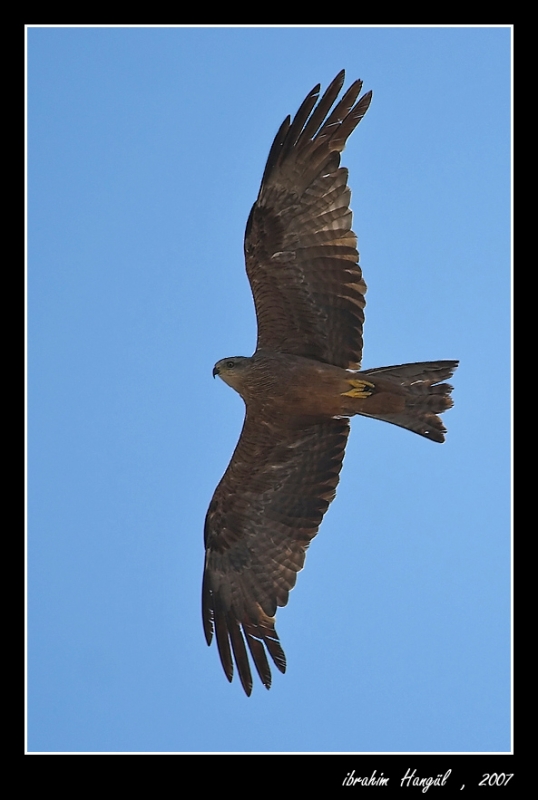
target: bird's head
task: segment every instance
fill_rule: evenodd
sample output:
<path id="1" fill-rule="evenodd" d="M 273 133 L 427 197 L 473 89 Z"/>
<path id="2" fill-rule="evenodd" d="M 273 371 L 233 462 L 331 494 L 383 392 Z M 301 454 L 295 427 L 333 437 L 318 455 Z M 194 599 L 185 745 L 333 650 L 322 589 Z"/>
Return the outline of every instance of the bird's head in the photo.
<path id="1" fill-rule="evenodd" d="M 246 370 L 251 361 L 251 358 L 240 356 L 235 356 L 219 360 L 215 365 L 213 369 L 213 377 L 219 376 L 222 380 L 237 391 L 241 393 L 242 381 Z"/>

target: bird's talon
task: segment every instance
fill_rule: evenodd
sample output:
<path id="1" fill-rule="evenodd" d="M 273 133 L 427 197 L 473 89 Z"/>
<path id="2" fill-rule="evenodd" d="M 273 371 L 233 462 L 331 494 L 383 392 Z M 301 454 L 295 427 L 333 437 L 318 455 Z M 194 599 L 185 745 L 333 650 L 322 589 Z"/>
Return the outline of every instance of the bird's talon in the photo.
<path id="1" fill-rule="evenodd" d="M 342 396 L 347 396 L 354 398 L 365 399 L 372 395 L 375 385 L 365 380 L 351 379 L 348 382 L 353 388 L 346 392 L 342 393 Z"/>

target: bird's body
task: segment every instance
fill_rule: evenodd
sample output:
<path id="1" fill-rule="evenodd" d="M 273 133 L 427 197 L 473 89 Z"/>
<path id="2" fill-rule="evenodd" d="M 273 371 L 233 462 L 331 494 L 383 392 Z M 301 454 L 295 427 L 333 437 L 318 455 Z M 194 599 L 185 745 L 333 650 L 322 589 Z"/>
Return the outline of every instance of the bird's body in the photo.
<path id="1" fill-rule="evenodd" d="M 347 399 L 340 395 L 349 388 L 345 380 L 353 374 L 339 367 L 299 356 L 275 352 L 266 352 L 262 350 L 255 353 L 251 358 L 238 361 L 225 359 L 217 374 L 242 396 L 247 406 L 256 407 L 261 415 L 278 417 L 282 424 L 299 425 L 322 420 L 343 414 Z M 227 368 L 226 363 L 235 363 L 233 368 Z"/>
<path id="2" fill-rule="evenodd" d="M 254 298 L 258 324 L 257 349 L 252 357 L 235 356 L 218 361 L 213 372 L 239 393 L 245 402 L 246 412 L 242 433 L 229 465 L 214 494 L 206 517 L 204 538 L 206 551 L 202 597 L 204 631 L 209 645 L 215 635 L 224 672 L 231 682 L 235 663 L 245 693 L 252 693 L 249 653 L 264 686 L 272 685 L 267 653 L 282 673 L 287 665 L 274 625 L 277 606 L 284 606 L 304 564 L 306 550 L 335 494 L 349 431 L 349 417 L 364 414 L 408 429 L 436 442 L 443 442 L 445 429 L 438 415 L 451 407 L 451 386 L 444 382 L 458 365 L 456 361 L 421 362 L 361 371 L 365 284 L 358 262 L 355 235 L 351 229 L 350 191 L 347 185 L 347 170 L 339 167 L 340 153 L 370 104 L 371 92 L 358 99 L 362 83 L 357 80 L 333 107 L 344 81 L 343 70 L 319 99 L 319 85 L 308 95 L 293 120 L 285 119 L 271 147 L 258 196 L 248 219 L 245 237 L 246 267 Z"/>
<path id="3" fill-rule="evenodd" d="M 351 370 L 300 356 L 259 350 L 251 358 L 237 357 L 220 360 L 215 366 L 214 372 L 239 393 L 249 408 L 256 411 L 260 418 L 275 419 L 282 426 L 299 427 L 341 416 L 351 417 L 358 414 L 378 418 L 395 417 L 386 421 L 413 429 L 412 425 L 422 421 L 421 434 L 436 441 L 443 441 L 443 427 L 436 415 L 451 407 L 452 401 L 448 395 L 451 387 L 441 384 L 432 390 L 432 386 L 452 373 L 456 362 L 438 362 L 402 365 L 375 370 Z M 418 365 L 420 369 L 420 382 L 416 382 Z"/>

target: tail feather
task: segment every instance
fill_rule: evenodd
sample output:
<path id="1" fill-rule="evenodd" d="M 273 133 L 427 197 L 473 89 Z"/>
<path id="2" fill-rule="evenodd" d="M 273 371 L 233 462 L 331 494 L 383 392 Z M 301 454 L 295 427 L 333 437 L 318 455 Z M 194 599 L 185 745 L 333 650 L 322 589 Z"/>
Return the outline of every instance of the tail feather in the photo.
<path id="1" fill-rule="evenodd" d="M 453 399 L 449 396 L 454 387 L 447 383 L 441 383 L 453 374 L 458 365 L 459 361 L 439 361 L 407 364 L 361 371 L 361 376 L 366 377 L 375 384 L 375 391 L 359 413 L 369 416 L 400 426 L 439 443 L 444 442 L 446 430 L 439 415 L 453 406 Z M 371 413 L 368 412 L 368 406 L 371 399 Z M 386 396 L 387 402 L 379 402 Z"/>

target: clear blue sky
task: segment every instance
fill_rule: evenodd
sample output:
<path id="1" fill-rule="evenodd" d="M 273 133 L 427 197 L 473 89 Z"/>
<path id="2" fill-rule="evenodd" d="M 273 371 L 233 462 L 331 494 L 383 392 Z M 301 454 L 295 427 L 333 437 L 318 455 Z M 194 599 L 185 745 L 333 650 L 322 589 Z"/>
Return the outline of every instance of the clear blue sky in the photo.
<path id="1" fill-rule="evenodd" d="M 28 746 L 31 751 L 416 751 L 507 751 L 510 746 L 510 31 L 506 28 L 95 28 L 33 28 L 28 31 L 29 260 L 28 265 L 29 443 Z M 378 421 L 355 418 L 338 491 L 287 606 L 278 613 L 277 628 L 289 662 L 285 677 L 276 671 L 269 693 L 258 681 L 248 699 L 237 680 L 228 685 L 215 650 L 204 642 L 200 610 L 204 518 L 212 493 L 231 456 L 243 421 L 243 401 L 210 373 L 216 359 L 253 352 L 255 316 L 242 255 L 244 226 L 258 187 L 272 137 L 317 81 L 325 87 L 341 68 L 374 92 L 370 110 L 349 141 L 341 163 L 349 168 L 355 226 L 367 285 L 364 368 L 413 361 L 458 358 L 453 409 L 445 415 L 449 438 L 442 446 Z"/>

